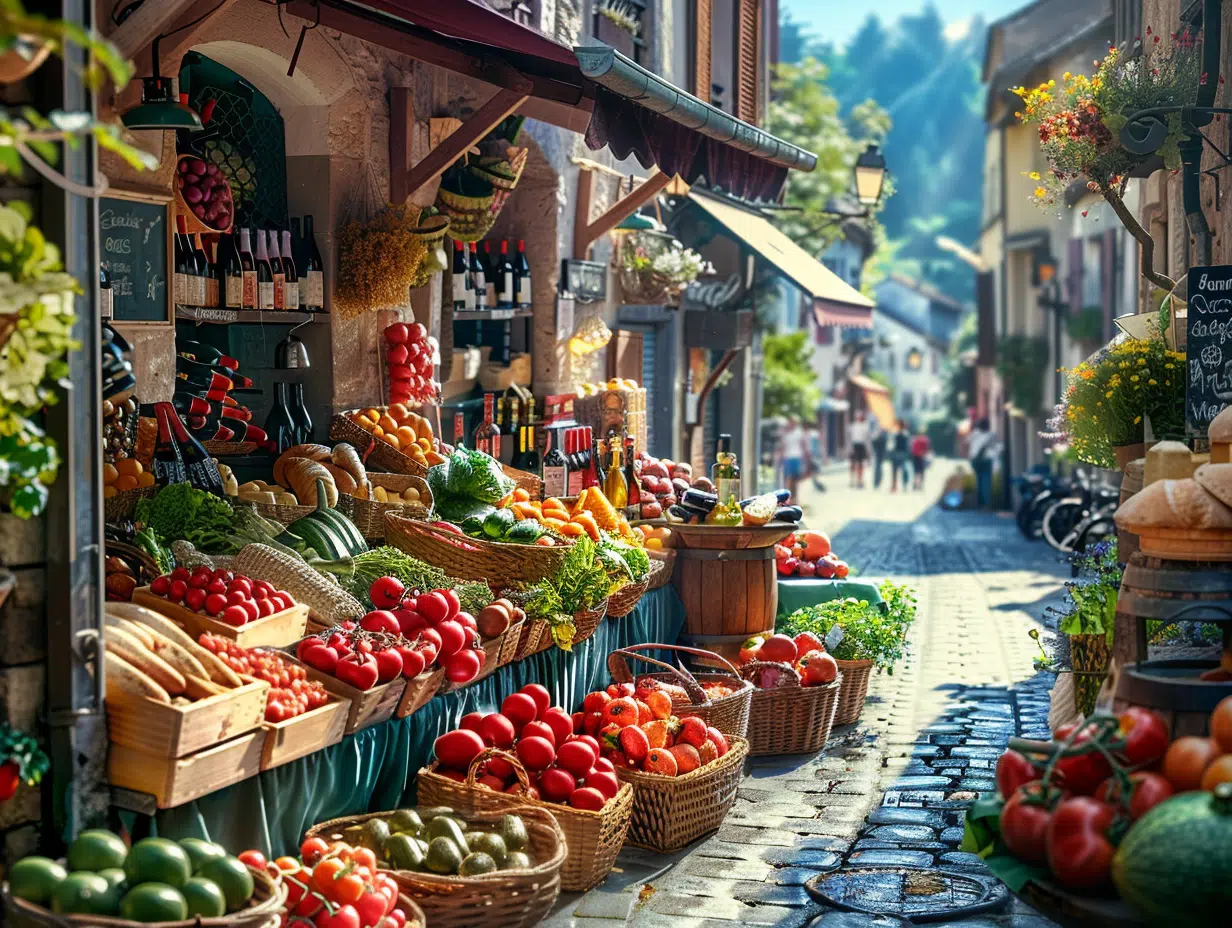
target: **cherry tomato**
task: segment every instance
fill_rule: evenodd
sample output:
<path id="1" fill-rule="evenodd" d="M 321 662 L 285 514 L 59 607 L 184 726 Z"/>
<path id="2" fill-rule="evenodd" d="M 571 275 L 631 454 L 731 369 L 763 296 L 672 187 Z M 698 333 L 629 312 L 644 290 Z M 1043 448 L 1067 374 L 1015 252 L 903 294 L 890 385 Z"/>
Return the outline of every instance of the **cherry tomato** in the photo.
<path id="1" fill-rule="evenodd" d="M 1129 816 L 1132 820 L 1137 820 L 1149 810 L 1174 794 L 1172 784 L 1160 774 L 1148 771 L 1139 771 L 1129 774 L 1130 786 L 1131 791 L 1127 801 L 1121 794 L 1121 783 L 1116 777 L 1109 777 L 1096 791 L 1095 798 L 1099 800 L 1128 810 Z"/>
<path id="2" fill-rule="evenodd" d="M 326 841 L 318 837 L 312 837 L 305 840 L 301 846 L 301 857 L 305 864 L 312 866 L 316 864 L 329 850 L 329 846 Z"/>
<path id="3" fill-rule="evenodd" d="M 259 850 L 251 849 L 243 852 L 238 855 L 239 860 L 249 866 L 261 870 L 266 870 L 268 866 L 267 858 Z"/>
<path id="4" fill-rule="evenodd" d="M 1117 818 L 1116 808 L 1091 797 L 1080 796 L 1063 801 L 1057 806 L 1047 830 L 1047 859 L 1054 876 L 1064 885 L 1077 889 L 1095 888 L 1108 883 L 1115 847 L 1107 837 L 1107 831 Z"/>
<path id="5" fill-rule="evenodd" d="M 1053 809 L 1063 794 L 1054 788 L 1045 789 L 1043 783 L 1037 779 L 1018 788 L 1003 807 L 1000 822 L 1001 835 L 1007 847 L 1018 857 L 1029 862 L 1042 863 L 1047 859 L 1047 848 L 1046 837 Z"/>
<path id="6" fill-rule="evenodd" d="M 407 921 L 406 913 L 399 909 L 396 908 L 391 911 L 387 917 L 391 920 L 397 928 L 403 928 Z"/>
<path id="7" fill-rule="evenodd" d="M 353 865 L 343 861 L 339 858 L 326 858 L 316 865 L 313 874 L 313 885 L 330 901 L 340 905 L 354 904 L 363 895 L 364 885 L 362 878 L 355 873 Z"/>
<path id="8" fill-rule="evenodd" d="M 359 868 L 367 868 L 370 872 L 375 872 L 377 868 L 377 861 L 375 853 L 367 847 L 355 847 L 350 852 L 349 859 Z"/>
<path id="9" fill-rule="evenodd" d="M 354 904 L 360 919 L 361 925 L 365 928 L 372 928 L 377 925 L 386 914 L 388 907 L 388 899 L 379 891 L 372 889 L 366 889 Z"/>
<path id="10" fill-rule="evenodd" d="M 318 928 L 361 928 L 360 918 L 354 906 L 345 903 L 332 912 L 325 911 L 319 912 L 313 921 Z"/>
<path id="11" fill-rule="evenodd" d="M 282 872 L 293 872 L 300 868 L 300 863 L 296 858 L 288 856 L 278 857 L 274 862 L 275 866 Z"/>
<path id="12" fill-rule="evenodd" d="M 1022 754 L 1013 750 L 1007 750 L 998 760 L 996 768 L 996 776 L 997 792 L 1004 798 L 1012 797 L 1019 787 L 1033 780 L 1038 779 L 1040 774 L 1027 758 Z"/>
<path id="13" fill-rule="evenodd" d="M 1125 740 L 1119 752 L 1130 767 L 1137 767 L 1150 764 L 1162 757 L 1168 748 L 1170 741 L 1169 729 L 1166 720 L 1158 713 L 1144 707 L 1132 706 L 1118 716 L 1120 736 Z"/>

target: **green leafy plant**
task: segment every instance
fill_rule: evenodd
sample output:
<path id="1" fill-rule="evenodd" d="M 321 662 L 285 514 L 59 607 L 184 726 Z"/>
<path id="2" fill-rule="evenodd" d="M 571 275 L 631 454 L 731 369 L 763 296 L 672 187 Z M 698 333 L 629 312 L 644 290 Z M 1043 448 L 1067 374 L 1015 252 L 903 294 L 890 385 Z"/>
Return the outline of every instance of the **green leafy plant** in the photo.
<path id="1" fill-rule="evenodd" d="M 794 418 L 800 421 L 812 421 L 823 395 L 816 384 L 816 375 L 811 366 L 812 351 L 807 330 L 788 334 L 768 334 L 762 340 L 763 362 L 763 416 L 767 418 L 775 417 Z"/>
<path id="2" fill-rule="evenodd" d="M 878 670 L 892 674 L 894 665 L 905 655 L 907 634 L 915 613 L 915 597 L 903 588 L 889 589 L 892 600 L 883 608 L 852 597 L 836 600 L 797 610 L 776 626 L 776 630 L 791 636 L 808 630 L 824 639 L 837 626 L 842 629 L 842 638 L 830 651 L 837 661 L 872 660 Z"/>
<path id="3" fill-rule="evenodd" d="M 1043 374 L 1049 362 L 1049 349 L 1046 340 L 1042 337 L 1022 335 L 1007 335 L 1000 338 L 998 345 L 997 368 L 1013 404 L 1030 417 L 1039 413 L 1043 398 Z"/>

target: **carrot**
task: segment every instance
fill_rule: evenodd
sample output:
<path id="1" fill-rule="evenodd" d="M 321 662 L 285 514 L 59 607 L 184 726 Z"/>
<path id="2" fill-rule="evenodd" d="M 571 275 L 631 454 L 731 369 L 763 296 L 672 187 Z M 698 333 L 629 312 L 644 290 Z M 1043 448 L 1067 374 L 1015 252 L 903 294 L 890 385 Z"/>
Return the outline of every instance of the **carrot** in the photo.
<path id="1" fill-rule="evenodd" d="M 565 525 L 569 524 L 567 519 L 563 519 L 553 518 L 545 516 L 542 523 L 547 527 L 560 531 Z"/>
<path id="2" fill-rule="evenodd" d="M 550 508 L 559 509 L 563 511 L 568 511 L 561 498 L 551 497 L 544 500 L 543 507 L 545 510 Z"/>
<path id="3" fill-rule="evenodd" d="M 583 508 L 592 514 L 597 527 L 612 532 L 617 530 L 618 520 L 617 513 L 605 495 L 596 487 L 592 487 L 585 498 Z M 580 498 L 579 503 L 584 502 Z"/>
<path id="4" fill-rule="evenodd" d="M 585 488 L 578 496 L 576 501 L 570 510 L 571 515 L 576 515 L 586 510 L 586 502 L 590 492 L 590 488 Z"/>
<path id="5" fill-rule="evenodd" d="M 573 517 L 572 524 L 577 524 L 582 526 L 584 530 L 594 542 L 600 541 L 599 527 L 594 516 L 589 512 L 583 512 Z"/>
<path id="6" fill-rule="evenodd" d="M 517 502 L 528 502 L 530 499 L 529 494 L 523 487 L 516 487 L 513 492 L 513 499 Z"/>
<path id="7" fill-rule="evenodd" d="M 563 523 L 558 530 L 563 536 L 574 538 L 589 534 L 583 525 L 577 522 L 572 522 L 568 523 Z"/>

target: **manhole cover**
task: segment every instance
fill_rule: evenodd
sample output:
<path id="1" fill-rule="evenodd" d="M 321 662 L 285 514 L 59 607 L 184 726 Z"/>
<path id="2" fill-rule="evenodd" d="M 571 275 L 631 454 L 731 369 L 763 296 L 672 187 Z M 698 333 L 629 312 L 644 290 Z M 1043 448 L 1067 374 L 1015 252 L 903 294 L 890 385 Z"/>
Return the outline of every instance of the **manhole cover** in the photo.
<path id="1" fill-rule="evenodd" d="M 998 880 L 942 869 L 902 868 L 859 868 L 818 875 L 805 884 L 810 895 L 821 903 L 843 910 L 868 914 L 886 914 L 900 916 L 919 923 L 944 920 L 999 908 L 1008 900 L 1008 892 Z"/>

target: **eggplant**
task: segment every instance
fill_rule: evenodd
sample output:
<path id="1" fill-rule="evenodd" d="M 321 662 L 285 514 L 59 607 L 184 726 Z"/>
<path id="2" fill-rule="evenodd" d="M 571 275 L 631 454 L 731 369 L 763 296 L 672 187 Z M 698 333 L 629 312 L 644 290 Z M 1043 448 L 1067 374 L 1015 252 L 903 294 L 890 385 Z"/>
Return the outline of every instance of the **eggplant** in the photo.
<path id="1" fill-rule="evenodd" d="M 687 524 L 694 523 L 701 523 L 704 519 L 706 513 L 701 513 L 696 510 L 687 508 L 681 505 L 674 505 L 668 509 L 669 515 L 674 519 Z"/>
<path id="2" fill-rule="evenodd" d="M 780 488 L 769 492 L 771 492 L 776 496 L 779 506 L 787 506 L 791 498 L 791 491 L 785 488 Z M 756 497 L 750 497 L 739 501 L 739 505 L 743 508 L 747 504 L 753 501 Z"/>
<path id="3" fill-rule="evenodd" d="M 712 511 L 719 502 L 717 494 L 690 488 L 683 492 L 680 502 L 681 505 L 699 511 L 704 515 Z"/>
<path id="4" fill-rule="evenodd" d="M 802 519 L 803 513 L 801 508 L 797 506 L 785 506 L 780 508 L 775 512 L 774 519 L 776 521 L 797 523 Z"/>

